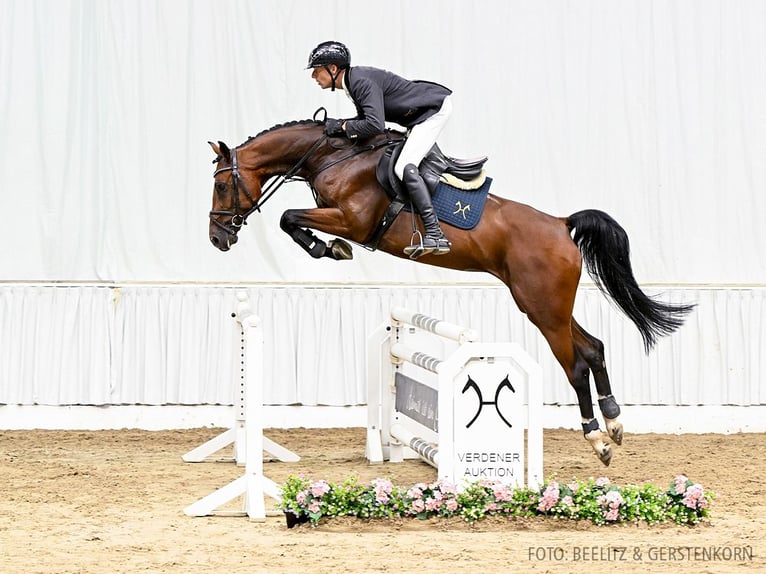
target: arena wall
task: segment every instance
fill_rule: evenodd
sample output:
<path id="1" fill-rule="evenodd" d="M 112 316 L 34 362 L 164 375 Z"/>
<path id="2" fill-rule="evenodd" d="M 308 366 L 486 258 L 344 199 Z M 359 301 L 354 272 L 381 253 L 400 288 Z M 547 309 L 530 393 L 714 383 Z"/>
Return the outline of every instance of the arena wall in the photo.
<path id="1" fill-rule="evenodd" d="M 270 360 L 266 400 L 277 410 L 295 405 L 334 408 L 340 421 L 364 403 L 363 340 L 392 304 L 404 304 L 478 328 L 485 338 L 520 341 L 544 366 L 546 404 L 568 409 L 575 397 L 539 335 L 515 308 L 505 289 L 486 276 L 442 270 L 356 249 L 354 262 L 311 261 L 277 226 L 283 209 L 312 205 L 310 190 L 302 183 L 288 184 L 243 231 L 240 242 L 228 254 L 215 251 L 206 237 L 212 190 L 211 139 L 234 145 L 272 125 L 310 117 L 322 105 L 332 117 L 352 117 L 355 109 L 343 94 L 319 90 L 304 67 L 309 50 L 331 37 L 351 46 L 353 64 L 385 67 L 408 77 L 437 81 L 452 88 L 455 112 L 439 143 L 453 156 L 488 155 L 493 192 L 562 216 L 594 207 L 610 213 L 629 232 L 634 272 L 647 291 L 670 300 L 696 302 L 698 307 L 682 330 L 645 357 L 636 331 L 582 278 L 576 317 L 605 342 L 611 376 L 622 404 L 702 409 L 734 432 L 745 418 L 766 406 L 763 350 L 766 346 L 766 230 L 761 221 L 766 209 L 766 49 L 766 6 L 761 1 L 690 0 L 675 2 L 558 2 L 430 0 L 375 3 L 341 0 L 317 9 L 309 0 L 82 2 L 8 0 L 0 4 L 0 212 L 5 215 L 0 231 L 0 426 L 50 423 L 50 412 L 125 412 L 127 422 L 161 407 L 182 426 L 231 409 L 236 339 L 229 316 L 236 288 L 248 289 L 264 320 Z M 375 38 L 360 21 L 384 23 Z"/>

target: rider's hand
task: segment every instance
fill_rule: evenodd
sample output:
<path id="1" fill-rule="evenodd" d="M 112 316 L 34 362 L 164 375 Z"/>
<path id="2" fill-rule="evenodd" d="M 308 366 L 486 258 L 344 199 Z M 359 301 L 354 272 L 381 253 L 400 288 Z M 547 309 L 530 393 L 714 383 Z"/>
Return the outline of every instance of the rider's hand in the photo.
<path id="1" fill-rule="evenodd" d="M 346 135 L 343 129 L 344 120 L 340 119 L 336 119 L 328 118 L 325 123 L 324 131 L 327 136 L 332 137 L 340 137 Z"/>

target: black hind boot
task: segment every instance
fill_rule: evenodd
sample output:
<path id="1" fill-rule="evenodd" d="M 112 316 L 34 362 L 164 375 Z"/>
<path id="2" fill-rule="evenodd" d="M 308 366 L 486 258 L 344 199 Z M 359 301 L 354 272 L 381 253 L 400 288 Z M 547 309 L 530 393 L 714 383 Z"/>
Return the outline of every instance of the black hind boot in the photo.
<path id="1" fill-rule="evenodd" d="M 442 255 L 450 252 L 451 244 L 444 235 L 440 227 L 439 222 L 434 210 L 429 191 L 425 182 L 419 173 L 418 168 L 413 164 L 406 164 L 404 171 L 403 182 L 406 187 L 413 205 L 422 218 L 425 230 L 425 234 L 420 244 L 413 244 L 404 249 L 405 254 L 414 259 L 426 254 Z"/>

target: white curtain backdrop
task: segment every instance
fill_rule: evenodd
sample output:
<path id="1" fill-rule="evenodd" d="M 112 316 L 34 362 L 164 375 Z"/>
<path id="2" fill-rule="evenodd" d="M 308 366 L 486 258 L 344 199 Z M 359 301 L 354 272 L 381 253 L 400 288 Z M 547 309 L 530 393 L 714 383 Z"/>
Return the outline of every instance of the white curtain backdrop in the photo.
<path id="1" fill-rule="evenodd" d="M 334 37 L 349 44 L 354 63 L 383 66 L 409 77 L 436 80 L 454 89 L 455 113 L 440 142 L 453 155 L 489 154 L 495 192 L 563 216 L 587 207 L 606 210 L 625 226 L 632 238 L 637 275 L 649 283 L 764 283 L 766 232 L 761 220 L 766 207 L 766 3 L 761 0 L 486 1 L 444 0 L 409 1 L 211 0 L 1 0 L 0 9 L 0 211 L 7 216 L 0 230 L 0 281 L 121 281 L 384 282 L 395 276 L 403 281 L 460 282 L 477 278 L 408 264 L 358 249 L 354 264 L 310 260 L 277 228 L 282 209 L 312 203 L 305 184 L 289 185 L 244 231 L 241 243 L 226 255 L 215 251 L 207 240 L 207 216 L 212 196 L 212 152 L 205 142 L 219 139 L 233 145 L 276 123 L 309 117 L 322 105 L 334 116 L 350 116 L 354 110 L 342 92 L 320 91 L 304 69 L 308 53 L 318 42 Z"/>
<path id="2" fill-rule="evenodd" d="M 478 328 L 485 339 L 518 340 L 545 365 L 546 402 L 571 403 L 575 399 L 547 348 L 496 281 L 484 275 L 444 271 L 355 248 L 354 262 L 314 261 L 278 229 L 283 209 L 312 205 L 308 187 L 288 184 L 242 232 L 240 242 L 228 253 L 217 252 L 207 240 L 213 165 L 208 140 L 222 140 L 233 146 L 275 124 L 309 117 L 322 105 L 335 117 L 351 117 L 354 108 L 342 92 L 321 91 L 304 68 L 309 51 L 320 41 L 336 38 L 349 44 L 354 64 L 384 67 L 408 77 L 434 80 L 454 89 L 455 112 L 439 143 L 452 156 L 488 155 L 493 192 L 562 216 L 587 207 L 606 210 L 629 231 L 635 274 L 649 292 L 699 305 L 685 327 L 646 358 L 636 331 L 585 281 L 577 302 L 580 321 L 605 342 L 618 398 L 626 404 L 766 404 L 762 351 L 766 340 L 766 8 L 764 0 L 410 0 L 216 0 L 0 0 L 0 353 L 0 404 L 232 404 L 238 340 L 231 317 L 237 284 L 247 287 L 267 328 L 267 403 L 349 405 L 364 404 L 364 338 L 395 302 Z"/>
<path id="3" fill-rule="evenodd" d="M 253 310 L 262 320 L 265 341 L 264 398 L 268 405 L 357 405 L 366 403 L 366 338 L 387 319 L 392 306 L 401 306 L 476 329 L 485 341 L 516 341 L 544 367 L 544 399 L 547 404 L 576 404 L 576 398 L 542 336 L 516 308 L 505 288 L 457 286 L 367 286 L 363 287 L 243 286 L 238 287 L 129 285 L 118 287 L 60 286 L 0 286 L 0 404 L 87 405 L 233 404 L 239 380 L 240 332 L 231 314 L 236 308 L 236 291 L 246 290 Z M 605 342 L 607 363 L 615 395 L 622 404 L 663 405 L 766 405 L 766 387 L 761 380 L 766 364 L 761 345 L 766 338 L 766 289 L 672 289 L 653 294 L 675 302 L 696 302 L 699 306 L 686 325 L 673 337 L 662 339 L 655 350 L 646 357 L 638 331 L 593 288 L 581 288 L 574 314 L 583 326 Z"/>

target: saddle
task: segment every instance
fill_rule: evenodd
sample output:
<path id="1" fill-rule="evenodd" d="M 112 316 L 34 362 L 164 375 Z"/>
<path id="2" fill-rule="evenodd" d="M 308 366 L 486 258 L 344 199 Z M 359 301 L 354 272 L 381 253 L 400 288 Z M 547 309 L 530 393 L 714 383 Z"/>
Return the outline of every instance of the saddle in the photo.
<path id="1" fill-rule="evenodd" d="M 419 165 L 419 170 L 432 195 L 435 191 L 440 181 L 460 189 L 469 190 L 480 189 L 485 182 L 486 176 L 483 167 L 488 159 L 486 156 L 472 159 L 459 159 L 448 156 L 435 143 Z M 397 143 L 387 148 L 379 161 L 376 170 L 376 177 L 391 199 L 408 203 L 408 195 L 404 186 L 394 172 L 394 167 L 406 140 L 402 139 Z"/>
<path id="2" fill-rule="evenodd" d="M 485 174 L 483 167 L 488 158 L 484 157 L 472 159 L 458 159 L 445 155 L 436 143 L 419 164 L 419 170 L 432 196 L 436 213 L 440 220 L 465 229 L 470 229 L 478 223 L 491 181 Z M 363 246 L 374 251 L 377 247 L 381 238 L 402 210 L 413 210 L 405 187 L 393 171 L 406 139 L 392 140 L 390 145 L 386 148 L 376 167 L 377 180 L 392 200 L 377 227 Z M 469 218 L 470 203 L 475 203 L 466 196 L 455 195 L 460 193 L 475 196 L 476 201 Z"/>

